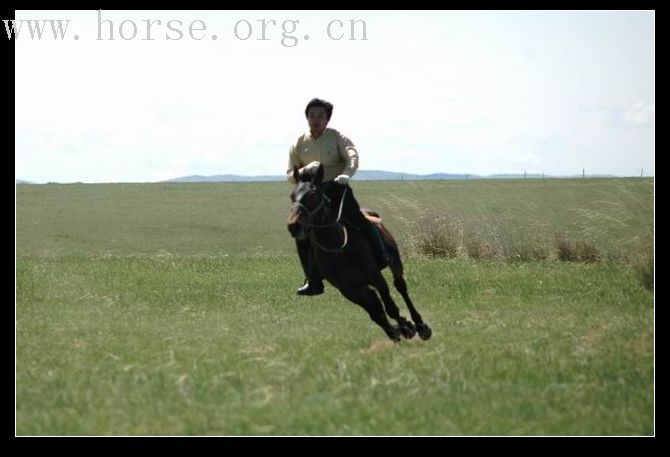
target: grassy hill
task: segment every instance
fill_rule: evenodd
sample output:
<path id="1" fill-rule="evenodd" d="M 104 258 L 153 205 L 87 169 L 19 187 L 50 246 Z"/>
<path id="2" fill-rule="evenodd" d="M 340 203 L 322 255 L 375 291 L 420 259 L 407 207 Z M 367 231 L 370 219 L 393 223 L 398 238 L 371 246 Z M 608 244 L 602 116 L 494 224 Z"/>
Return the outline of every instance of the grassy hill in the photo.
<path id="1" fill-rule="evenodd" d="M 268 183 L 112 184 L 56 184 L 36 186 L 21 186 L 17 191 L 17 253 L 22 254 L 40 254 L 76 252 L 123 255 L 165 252 L 182 255 L 252 255 L 293 254 L 294 246 L 284 225 L 289 207 L 290 183 Z M 552 250 L 555 244 L 554 235 L 559 232 L 574 240 L 589 240 L 604 255 L 610 257 L 632 256 L 651 247 L 653 235 L 653 182 L 649 179 L 623 178 L 619 179 L 426 181 L 390 182 L 358 182 L 352 186 L 361 205 L 380 211 L 386 225 L 398 238 L 406 255 L 414 255 L 413 242 L 419 230 L 434 221 L 445 219 L 454 223 L 463 234 L 474 234 L 485 240 L 503 236 L 512 241 L 528 240 Z"/>

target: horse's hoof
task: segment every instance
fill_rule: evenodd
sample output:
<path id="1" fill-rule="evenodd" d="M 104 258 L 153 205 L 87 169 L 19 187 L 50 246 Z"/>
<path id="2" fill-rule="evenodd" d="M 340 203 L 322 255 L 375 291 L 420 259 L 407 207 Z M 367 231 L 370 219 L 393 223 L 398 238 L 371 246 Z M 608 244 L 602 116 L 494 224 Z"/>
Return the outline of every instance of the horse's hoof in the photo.
<path id="1" fill-rule="evenodd" d="M 398 327 L 392 326 L 390 331 L 388 333 L 389 338 L 395 343 L 397 343 L 401 341 L 401 332 Z"/>
<path id="2" fill-rule="evenodd" d="M 403 337 L 407 339 L 412 339 L 416 334 L 416 330 L 412 322 L 405 322 L 399 326 L 401 332 Z"/>
<path id="3" fill-rule="evenodd" d="M 432 335 L 432 330 L 427 324 L 423 323 L 421 324 L 417 324 L 417 326 L 416 327 L 420 337 L 423 340 L 429 340 Z"/>

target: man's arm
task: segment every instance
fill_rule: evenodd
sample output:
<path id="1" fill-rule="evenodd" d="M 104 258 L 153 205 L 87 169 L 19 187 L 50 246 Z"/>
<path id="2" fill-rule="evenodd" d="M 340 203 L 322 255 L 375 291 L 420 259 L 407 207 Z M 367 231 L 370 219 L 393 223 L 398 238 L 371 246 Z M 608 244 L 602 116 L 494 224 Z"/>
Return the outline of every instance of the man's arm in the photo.
<path id="1" fill-rule="evenodd" d="M 359 162 L 357 149 L 351 140 L 338 132 L 338 150 L 342 158 L 345 162 L 345 166 L 342 174 L 352 177 L 357 171 Z"/>
<path id="2" fill-rule="evenodd" d="M 296 153 L 297 149 L 297 143 L 291 146 L 289 153 L 289 157 L 287 171 L 287 178 L 290 183 L 296 184 L 296 180 L 294 179 L 293 174 L 294 167 L 300 168 L 301 164 L 298 158 Z"/>

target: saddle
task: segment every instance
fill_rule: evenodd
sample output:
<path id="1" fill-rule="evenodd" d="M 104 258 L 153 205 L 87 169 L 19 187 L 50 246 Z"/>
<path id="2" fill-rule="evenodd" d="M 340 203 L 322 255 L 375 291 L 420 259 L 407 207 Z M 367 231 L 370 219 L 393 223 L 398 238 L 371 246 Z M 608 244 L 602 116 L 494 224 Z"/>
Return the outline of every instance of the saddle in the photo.
<path id="1" fill-rule="evenodd" d="M 361 208 L 360 210 L 364 217 L 377 227 L 380 223 L 381 225 L 382 220 L 381 216 L 376 212 L 365 208 Z"/>
<path id="2" fill-rule="evenodd" d="M 388 262 L 391 257 L 396 251 L 396 247 L 390 243 L 384 235 L 384 229 L 381 216 L 375 211 L 365 208 L 361 208 L 361 212 L 364 216 L 372 225 L 374 227 L 381 242 L 381 247 L 384 251 L 382 257 L 384 260 L 380 267 L 382 269 L 388 266 Z"/>

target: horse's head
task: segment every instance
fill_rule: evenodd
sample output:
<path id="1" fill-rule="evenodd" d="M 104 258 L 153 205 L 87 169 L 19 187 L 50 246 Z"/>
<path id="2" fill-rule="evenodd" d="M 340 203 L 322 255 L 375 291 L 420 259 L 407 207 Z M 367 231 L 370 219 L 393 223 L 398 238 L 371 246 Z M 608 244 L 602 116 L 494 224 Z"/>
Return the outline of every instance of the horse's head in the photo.
<path id="1" fill-rule="evenodd" d="M 323 166 L 319 165 L 318 169 L 312 174 L 300 174 L 298 168 L 294 166 L 293 177 L 297 184 L 290 195 L 292 206 L 289 212 L 287 223 L 289 231 L 294 238 L 302 239 L 306 236 L 305 229 L 309 225 L 324 206 L 325 202 L 323 191 L 321 187 L 324 173 Z"/>

